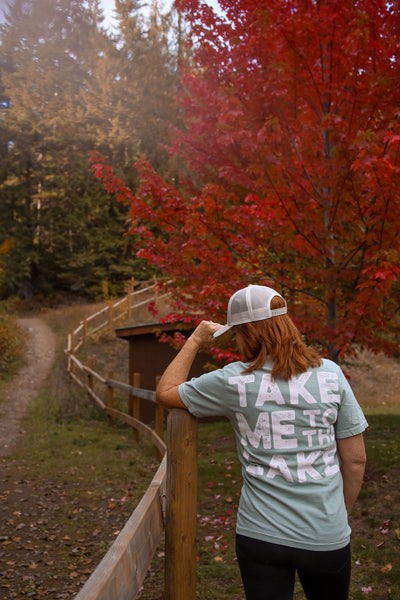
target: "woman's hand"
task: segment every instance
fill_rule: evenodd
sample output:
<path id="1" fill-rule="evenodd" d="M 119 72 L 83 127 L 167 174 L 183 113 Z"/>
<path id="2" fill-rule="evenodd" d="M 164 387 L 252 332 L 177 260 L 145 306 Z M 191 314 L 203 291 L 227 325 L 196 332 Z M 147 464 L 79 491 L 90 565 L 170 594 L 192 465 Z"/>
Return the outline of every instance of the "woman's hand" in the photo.
<path id="1" fill-rule="evenodd" d="M 186 381 L 192 364 L 201 346 L 212 341 L 214 332 L 223 326 L 209 321 L 202 321 L 188 339 L 174 359 L 167 368 L 161 378 L 157 387 L 157 401 L 165 406 L 169 408 L 186 408 L 179 395 L 179 385 Z"/>
<path id="2" fill-rule="evenodd" d="M 213 336 L 216 331 L 222 327 L 222 325 L 209 321 L 201 321 L 193 333 L 188 339 L 195 343 L 200 347 L 205 344 L 209 343 L 213 341 Z"/>

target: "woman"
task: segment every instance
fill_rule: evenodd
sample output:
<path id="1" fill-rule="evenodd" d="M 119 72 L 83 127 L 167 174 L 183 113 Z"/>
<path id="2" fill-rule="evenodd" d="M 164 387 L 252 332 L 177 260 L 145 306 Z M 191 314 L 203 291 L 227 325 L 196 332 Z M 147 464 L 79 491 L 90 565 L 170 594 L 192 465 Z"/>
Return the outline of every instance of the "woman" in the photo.
<path id="1" fill-rule="evenodd" d="M 238 455 L 242 464 L 243 484 L 237 517 L 236 550 L 247 600 L 292 600 L 296 570 L 308 600 L 347 600 L 350 580 L 350 530 L 347 517 L 360 491 L 366 460 L 362 434 L 367 423 L 348 383 L 338 365 L 328 360 L 322 360 L 316 351 L 306 346 L 288 314 L 285 300 L 272 288 L 252 285 L 235 293 L 229 301 L 226 326 L 222 326 L 209 321 L 202 321 L 162 376 L 157 391 L 158 401 L 169 407 L 187 408 L 196 417 L 223 415 L 229 417 L 235 431 Z M 231 363 L 223 368 L 186 382 L 192 362 L 201 346 L 233 328 L 238 349 L 244 360 Z"/>

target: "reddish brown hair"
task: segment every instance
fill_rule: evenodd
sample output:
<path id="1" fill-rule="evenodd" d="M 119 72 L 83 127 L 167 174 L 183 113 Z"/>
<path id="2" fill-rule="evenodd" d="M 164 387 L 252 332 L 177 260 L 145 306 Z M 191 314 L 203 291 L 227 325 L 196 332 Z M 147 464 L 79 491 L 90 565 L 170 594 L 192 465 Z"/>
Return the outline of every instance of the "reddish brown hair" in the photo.
<path id="1" fill-rule="evenodd" d="M 252 363 L 243 371 L 249 373 L 262 366 L 268 358 L 273 364 L 271 376 L 273 380 L 279 376 L 288 380 L 293 376 L 305 372 L 310 368 L 319 366 L 323 363 L 317 351 L 305 345 L 297 328 L 289 316 L 285 314 L 266 319 L 234 326 L 233 330 L 237 335 L 239 351 L 243 354 L 244 361 Z M 284 300 L 276 295 L 271 302 L 271 308 L 279 308 L 284 306 Z"/>

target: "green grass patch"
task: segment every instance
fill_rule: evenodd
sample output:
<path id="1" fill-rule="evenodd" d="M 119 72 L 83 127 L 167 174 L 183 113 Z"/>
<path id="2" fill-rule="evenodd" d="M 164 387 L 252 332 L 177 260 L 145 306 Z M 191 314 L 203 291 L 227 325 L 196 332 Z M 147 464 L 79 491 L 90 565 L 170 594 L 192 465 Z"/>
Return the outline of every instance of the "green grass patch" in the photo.
<path id="1" fill-rule="evenodd" d="M 0 373 L 4 373 L 12 369 L 16 362 L 22 358 L 25 347 L 24 340 L 24 335 L 21 329 L 18 325 L 16 315 L 14 311 L 14 303 L 11 299 L 7 301 L 0 301 Z"/>
<path id="2" fill-rule="evenodd" d="M 365 433 L 365 441 L 368 453 L 368 462 L 375 463 L 380 467 L 400 466 L 400 446 L 399 442 L 400 424 L 400 414 L 368 414 L 367 418 L 369 426 Z"/>
<path id="3" fill-rule="evenodd" d="M 25 349 L 25 332 L 18 324 L 16 315 L 14 311 L 14 301 L 0 301 L 0 405 L 4 400 L 6 388 L 13 378 L 18 370 L 23 366 L 24 362 L 23 357 Z"/>
<path id="4" fill-rule="evenodd" d="M 63 418 L 59 419 L 59 412 L 54 413 L 55 418 L 44 413 L 44 407 L 39 400 L 31 409 L 28 416 L 28 432 L 19 453 L 25 456 L 29 449 L 31 459 L 41 470 L 44 464 L 48 476 L 62 472 L 66 479 L 76 482 L 76 473 L 84 474 L 85 482 L 94 488 L 104 484 L 99 478 L 99 473 L 106 474 L 107 479 L 117 483 L 127 481 L 135 476 L 131 467 L 141 463 L 140 476 L 146 475 L 144 485 L 151 474 L 146 471 L 147 466 L 157 467 L 152 446 L 147 440 L 142 440 L 140 446 L 133 443 L 132 430 L 122 425 L 108 426 L 105 419 L 76 416 L 75 420 Z"/>

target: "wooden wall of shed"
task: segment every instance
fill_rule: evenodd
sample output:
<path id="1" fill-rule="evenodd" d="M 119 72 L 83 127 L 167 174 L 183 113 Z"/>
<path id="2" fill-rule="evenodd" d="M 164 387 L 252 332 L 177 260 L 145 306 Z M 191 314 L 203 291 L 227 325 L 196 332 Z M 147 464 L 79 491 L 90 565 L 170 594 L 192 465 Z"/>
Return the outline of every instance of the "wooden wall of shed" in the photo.
<path id="1" fill-rule="evenodd" d="M 155 386 L 156 377 L 161 376 L 163 372 L 178 352 L 167 343 L 162 343 L 152 334 L 147 333 L 135 335 L 129 338 L 129 348 L 132 373 L 136 372 L 141 374 L 140 386 L 145 389 L 154 390 Z M 190 371 L 189 378 L 198 376 L 205 372 L 205 366 L 210 363 L 216 364 L 214 359 L 208 353 L 198 353 Z M 154 420 L 154 406 L 149 402 L 141 401 L 141 419 L 148 424 Z"/>

